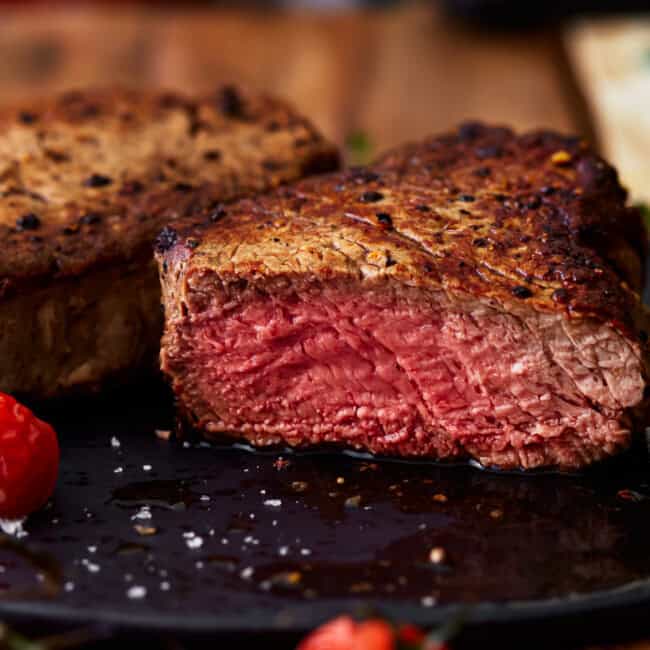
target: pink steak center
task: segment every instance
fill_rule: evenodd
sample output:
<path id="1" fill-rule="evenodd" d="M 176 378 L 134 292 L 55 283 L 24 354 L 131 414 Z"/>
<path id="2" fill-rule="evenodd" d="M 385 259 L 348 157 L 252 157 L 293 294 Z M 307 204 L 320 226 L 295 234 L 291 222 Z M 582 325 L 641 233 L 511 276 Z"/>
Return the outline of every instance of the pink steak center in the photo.
<path id="1" fill-rule="evenodd" d="M 181 326 L 179 352 L 186 373 L 182 390 L 206 432 L 235 432 L 260 445 L 284 442 L 293 445 L 337 443 L 382 454 L 437 457 L 472 456 L 488 464 L 531 467 L 542 464 L 580 465 L 613 452 L 628 443 L 629 431 L 619 420 L 622 408 L 638 399 L 642 386 L 637 357 L 627 341 L 605 325 L 597 337 L 569 327 L 562 317 L 529 311 L 517 316 L 480 301 L 451 302 L 443 293 L 427 296 L 407 290 L 353 292 L 339 287 L 271 295 L 258 290 L 240 300 L 199 314 Z"/>

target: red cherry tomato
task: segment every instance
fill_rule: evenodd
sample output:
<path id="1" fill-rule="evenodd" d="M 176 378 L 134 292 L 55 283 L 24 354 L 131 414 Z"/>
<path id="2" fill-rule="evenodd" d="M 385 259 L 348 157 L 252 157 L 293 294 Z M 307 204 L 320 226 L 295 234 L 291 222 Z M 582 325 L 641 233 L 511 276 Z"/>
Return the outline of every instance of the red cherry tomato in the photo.
<path id="1" fill-rule="evenodd" d="M 32 412 L 9 395 L 0 393 L 0 518 L 9 519 L 20 519 L 42 507 L 54 491 L 58 473 L 59 459 L 59 448 L 56 434 L 51 426 L 34 416 Z"/>
<path id="2" fill-rule="evenodd" d="M 381 620 L 375 619 L 357 623 L 349 616 L 341 616 L 319 627 L 300 643 L 297 650 L 394 650 L 395 642 L 393 630 L 389 624 Z"/>

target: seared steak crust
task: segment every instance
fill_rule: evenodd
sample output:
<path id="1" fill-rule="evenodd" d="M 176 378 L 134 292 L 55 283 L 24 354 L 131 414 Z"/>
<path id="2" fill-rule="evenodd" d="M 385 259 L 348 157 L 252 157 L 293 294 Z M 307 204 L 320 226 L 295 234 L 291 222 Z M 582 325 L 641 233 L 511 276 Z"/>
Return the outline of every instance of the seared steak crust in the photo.
<path id="1" fill-rule="evenodd" d="M 215 202 L 232 200 L 250 192 L 261 191 L 315 171 L 331 170 L 337 166 L 337 153 L 307 121 L 281 102 L 226 86 L 218 89 L 212 94 L 196 99 L 173 93 L 146 93 L 123 90 L 72 91 L 53 98 L 0 110 L 0 236 L 4 248 L 0 264 L 0 297 L 30 281 L 80 275 L 96 265 L 129 259 L 148 248 L 161 227 L 170 220 L 215 207 Z"/>
<path id="2" fill-rule="evenodd" d="M 645 241 L 639 213 L 625 206 L 625 195 L 614 170 L 579 140 L 545 132 L 516 135 L 506 129 L 466 123 L 453 133 L 391 151 L 371 167 L 303 181 L 258 199 L 238 201 L 208 227 L 185 230 L 162 242 L 158 254 L 167 320 L 161 362 L 184 406 L 208 433 L 221 429 L 238 432 L 259 445 L 282 441 L 297 444 L 332 441 L 387 453 L 449 457 L 468 455 L 498 466 L 580 466 L 621 449 L 629 443 L 628 409 L 641 402 L 645 381 L 645 340 L 638 294 Z M 421 415 L 401 428 L 394 424 L 400 401 L 387 397 L 373 415 L 354 396 L 340 397 L 332 412 L 349 418 L 335 426 L 319 419 L 328 407 L 320 403 L 306 409 L 303 429 L 275 394 L 247 400 L 241 376 L 256 364 L 255 359 L 301 341 L 298 375 L 309 362 L 313 380 L 328 382 L 346 369 L 336 365 L 344 352 L 328 339 L 326 311 L 340 340 L 354 329 L 355 351 L 378 368 L 391 357 L 402 375 L 392 378 L 396 394 L 408 395 Z M 330 380 L 318 371 L 298 322 L 305 322 L 331 365 Z M 416 367 L 408 331 L 425 337 L 417 344 L 431 364 L 446 355 L 444 374 Z M 266 348 L 252 348 L 249 365 L 241 360 L 247 337 L 266 342 Z M 383 328 L 380 313 L 405 331 L 400 341 Z M 288 397 L 297 386 L 284 367 L 285 393 Z M 434 393 L 435 382 L 451 382 L 445 394 Z M 221 350 L 221 360 L 211 365 L 208 350 Z M 207 382 L 200 363 L 217 368 Z M 501 381 L 481 373 L 490 366 Z M 258 371 L 269 380 L 279 377 L 268 370 Z M 238 398 L 227 392 L 231 386 L 245 396 Z M 498 403 L 510 391 L 510 403 Z"/>
<path id="3" fill-rule="evenodd" d="M 101 301 L 107 296 L 93 295 L 92 283 L 106 291 L 101 269 L 123 269 L 130 274 L 145 274 L 143 309 L 156 301 L 156 283 L 150 248 L 156 235 L 168 221 L 183 218 L 192 224 L 194 215 L 217 214 L 221 204 L 313 173 L 337 168 L 338 154 L 307 121 L 282 102 L 225 85 L 197 99 L 170 92 L 138 92 L 118 89 L 73 92 L 0 110 L 0 239 L 4 245 L 0 263 L 0 301 L 18 300 L 35 291 L 70 281 L 73 292 L 77 280 L 87 283 L 80 302 Z M 45 324 L 37 331 L 39 357 L 30 357 L 30 341 L 21 339 L 21 327 L 11 320 L 0 323 L 0 349 L 21 349 L 20 366 L 0 368 L 0 389 L 46 396 L 78 383 L 100 383 L 106 373 L 128 368 L 155 347 L 161 324 L 158 318 L 139 314 L 130 297 L 124 304 L 137 321 L 125 329 L 138 333 L 137 354 L 131 354 L 116 340 L 113 345 L 126 353 L 110 358 L 105 349 L 94 351 L 82 332 L 90 337 L 114 324 L 90 322 L 72 339 L 49 336 Z M 79 305 L 72 311 L 63 310 L 62 317 L 99 312 Z M 62 354 L 71 370 L 57 374 Z M 58 304 L 47 308 L 59 313 Z M 125 326 L 113 329 L 124 334 Z"/>
<path id="4" fill-rule="evenodd" d="M 231 274 L 284 274 L 309 269 L 312 274 L 386 276 L 417 286 L 443 286 L 448 289 L 582 318 L 591 316 L 631 333 L 640 299 L 630 287 L 641 287 L 641 251 L 646 249 L 645 235 L 639 211 L 625 206 L 626 193 L 618 182 L 616 171 L 579 140 L 544 131 L 517 136 L 507 129 L 465 123 L 455 133 L 406 146 L 383 156 L 374 166 L 306 180 L 255 200 L 244 200 L 229 208 L 208 229 L 185 230 L 178 242 L 191 258 L 192 274 L 203 268 Z M 609 255 L 625 261 L 617 268 L 609 261 Z"/>

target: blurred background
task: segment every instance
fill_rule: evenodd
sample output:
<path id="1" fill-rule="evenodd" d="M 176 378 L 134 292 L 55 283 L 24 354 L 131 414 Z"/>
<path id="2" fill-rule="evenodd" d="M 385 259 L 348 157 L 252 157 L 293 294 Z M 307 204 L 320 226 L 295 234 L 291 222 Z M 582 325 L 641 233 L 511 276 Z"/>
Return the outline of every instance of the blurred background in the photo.
<path id="1" fill-rule="evenodd" d="M 650 1 L 630 0 L 609 1 L 473 0 L 406 1 L 286 0 L 275 2 L 66 2 L 0 2 L 0 102 L 71 87 L 117 83 L 132 86 L 162 86 L 196 92 L 210 89 L 222 81 L 244 83 L 289 99 L 331 138 L 347 148 L 350 161 L 361 162 L 382 149 L 450 127 L 467 118 L 478 118 L 519 128 L 545 127 L 580 133 L 593 139 L 618 166 L 635 199 L 650 200 L 650 37 Z"/>

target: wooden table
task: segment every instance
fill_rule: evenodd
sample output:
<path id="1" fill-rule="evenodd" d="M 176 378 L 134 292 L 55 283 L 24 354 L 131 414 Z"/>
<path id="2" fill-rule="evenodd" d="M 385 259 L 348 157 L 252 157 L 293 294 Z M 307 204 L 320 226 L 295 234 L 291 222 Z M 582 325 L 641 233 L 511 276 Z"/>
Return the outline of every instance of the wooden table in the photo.
<path id="1" fill-rule="evenodd" d="M 482 33 L 450 22 L 429 4 L 405 4 L 386 10 L 321 14 L 197 9 L 179 11 L 142 8 L 4 9 L 0 18 L 0 102 L 82 85 L 124 84 L 136 86 L 163 86 L 191 91 L 208 90 L 223 81 L 244 82 L 290 99 L 330 137 L 342 145 L 347 134 L 361 129 L 368 134 L 377 151 L 454 125 L 468 117 L 525 128 L 542 126 L 576 132 L 593 137 L 584 106 L 576 92 L 559 35 L 551 33 L 516 35 Z M 650 644 L 637 644 L 634 650 L 646 650 Z"/>
<path id="2" fill-rule="evenodd" d="M 387 10 L 328 13 L 253 12 L 201 9 L 178 11 L 145 8 L 95 9 L 5 10 L 0 23 L 0 100 L 80 85 L 113 83 L 170 87 L 190 90 L 211 89 L 219 80 L 242 81 L 290 99 L 328 135 L 340 143 L 350 131 L 365 130 L 379 149 L 451 127 L 464 118 L 475 117 L 520 127 L 545 126 L 588 133 L 588 125 L 568 79 L 557 37 L 550 34 L 498 35 L 480 33 L 451 24 L 428 4 L 403 4 Z"/>

